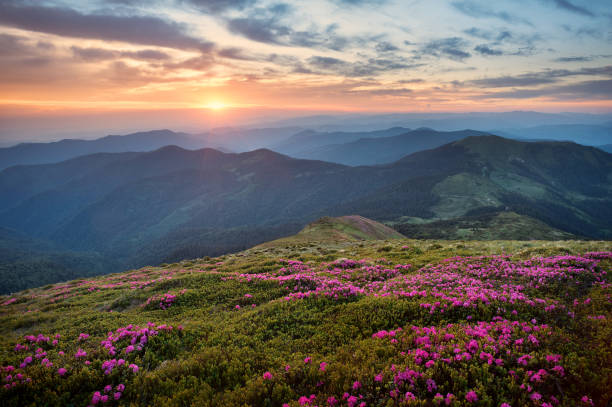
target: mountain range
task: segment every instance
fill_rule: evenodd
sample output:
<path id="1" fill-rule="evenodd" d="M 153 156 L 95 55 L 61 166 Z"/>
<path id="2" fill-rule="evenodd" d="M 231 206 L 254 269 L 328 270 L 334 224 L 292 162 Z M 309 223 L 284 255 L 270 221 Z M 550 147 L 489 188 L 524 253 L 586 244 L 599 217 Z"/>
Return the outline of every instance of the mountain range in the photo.
<path id="1" fill-rule="evenodd" d="M 218 128 L 202 133 L 192 134 L 162 130 L 133 133 L 121 136 L 112 135 L 92 140 L 68 139 L 47 143 L 22 143 L 8 147 L 0 148 L 0 170 L 15 165 L 22 165 L 55 163 L 85 155 L 99 153 L 139 152 L 153 151 L 165 146 L 173 145 L 186 149 L 213 148 L 223 152 L 244 152 L 265 148 L 293 157 L 334 162 L 352 166 L 390 163 L 414 152 L 436 147 L 472 135 L 496 134 L 509 138 L 527 141 L 553 140 L 558 141 L 573 141 L 583 145 L 596 146 L 609 152 L 612 135 L 612 122 L 602 122 L 599 116 L 554 115 L 550 116 L 533 112 L 510 112 L 491 116 L 484 114 L 440 116 L 430 116 L 434 122 L 413 118 L 407 121 L 413 123 L 430 123 L 436 125 L 436 129 L 421 127 L 414 130 L 401 126 L 372 130 L 342 131 L 320 131 L 294 126 L 263 128 Z M 455 130 L 463 123 L 467 124 L 476 119 L 480 119 L 478 129 L 484 129 L 492 118 L 500 119 L 496 125 L 507 124 L 512 117 L 524 117 L 527 123 L 551 122 L 556 123 L 529 127 L 515 127 L 484 131 L 468 130 Z M 592 124 L 567 124 L 567 120 L 579 118 Z M 390 122 L 402 116 L 385 115 Z M 452 120 L 444 125 L 440 120 Z M 364 118 L 356 117 L 358 123 Z"/>
<path id="2" fill-rule="evenodd" d="M 54 164 L 15 166 L 0 172 L 0 225 L 30 239 L 54 242 L 55 249 L 113 259 L 101 263 L 104 269 L 133 267 L 237 250 L 296 232 L 305 224 L 322 216 L 360 215 L 392 225 L 399 230 L 414 230 L 414 225 L 478 215 L 482 212 L 509 212 L 541 222 L 554 230 L 584 237 L 607 238 L 612 237 L 612 155 L 598 149 L 567 142 L 521 142 L 494 136 L 471 136 L 433 149 L 415 153 L 390 164 L 354 167 L 321 161 L 296 159 L 265 149 L 242 153 L 224 153 L 215 149 L 186 150 L 172 145 L 151 152 L 102 153 L 80 157 Z"/>
<path id="3" fill-rule="evenodd" d="M 426 128 L 403 132 L 397 135 L 378 137 L 364 137 L 354 141 L 341 144 L 330 144 L 307 150 L 303 150 L 292 155 L 299 158 L 321 160 L 354 166 L 365 165 L 374 165 L 394 162 L 407 155 L 417 152 L 437 147 L 450 142 L 460 140 L 467 137 L 487 135 L 486 133 L 470 130 L 441 132 Z"/>
<path id="4" fill-rule="evenodd" d="M 125 135 L 111 135 L 92 140 L 68 139 L 46 143 L 22 143 L 8 147 L 0 148 L 0 170 L 15 165 L 25 165 L 55 163 L 81 156 L 99 153 L 144 152 L 153 151 L 163 147 L 172 145 L 191 150 L 207 147 L 211 147 L 225 152 L 234 151 L 240 152 L 253 150 L 263 145 L 274 144 L 292 135 L 301 130 L 298 126 L 272 129 L 261 129 L 223 128 L 203 133 L 193 134 L 172 131 L 167 129 L 133 133 Z"/>
<path id="5" fill-rule="evenodd" d="M 544 140 L 571 141 L 584 145 L 597 146 L 612 143 L 612 121 L 600 124 L 574 124 L 552 125 L 543 125 L 532 127 L 496 130 L 494 133 L 501 136 L 518 139 Z"/>

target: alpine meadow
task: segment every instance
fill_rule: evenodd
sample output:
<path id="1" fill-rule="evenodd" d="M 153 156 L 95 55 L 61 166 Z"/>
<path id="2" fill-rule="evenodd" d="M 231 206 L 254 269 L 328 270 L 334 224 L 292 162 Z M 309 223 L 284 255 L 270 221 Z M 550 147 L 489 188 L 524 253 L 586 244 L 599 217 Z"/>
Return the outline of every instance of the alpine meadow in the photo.
<path id="1" fill-rule="evenodd" d="M 612 4 L 607 0 L 150 0 L 0 0 L 0 406 L 5 407 L 444 407 L 612 407 Z"/>

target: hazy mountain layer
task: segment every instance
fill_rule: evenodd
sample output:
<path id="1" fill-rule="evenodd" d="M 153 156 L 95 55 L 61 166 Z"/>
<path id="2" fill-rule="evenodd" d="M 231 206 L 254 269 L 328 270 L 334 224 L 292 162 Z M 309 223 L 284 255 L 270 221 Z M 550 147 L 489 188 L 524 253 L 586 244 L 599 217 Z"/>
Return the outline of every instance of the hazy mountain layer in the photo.
<path id="1" fill-rule="evenodd" d="M 393 136 L 374 138 L 363 138 L 349 143 L 325 145 L 308 151 L 304 150 L 293 155 L 300 158 L 321 160 L 355 166 L 360 165 L 374 165 L 394 162 L 405 156 L 416 152 L 438 147 L 444 144 L 471 136 L 487 135 L 485 133 L 469 130 L 446 132 L 440 132 L 430 129 L 418 129 Z"/>
<path id="2" fill-rule="evenodd" d="M 321 148 L 325 146 L 339 144 L 347 143 L 362 139 L 381 139 L 386 137 L 390 137 L 406 133 L 411 130 L 403 127 L 393 127 L 388 129 L 372 131 L 348 132 L 319 132 L 311 130 L 305 130 L 298 133 L 281 142 L 271 146 L 272 150 L 285 154 L 301 158 L 308 158 L 305 156 L 310 150 Z"/>

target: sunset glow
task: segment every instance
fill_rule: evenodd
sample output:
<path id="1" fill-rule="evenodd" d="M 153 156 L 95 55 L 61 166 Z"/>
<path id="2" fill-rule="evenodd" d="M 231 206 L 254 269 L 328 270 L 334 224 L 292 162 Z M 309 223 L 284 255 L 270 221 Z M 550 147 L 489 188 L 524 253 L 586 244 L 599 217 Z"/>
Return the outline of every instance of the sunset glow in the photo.
<path id="1" fill-rule="evenodd" d="M 212 110 L 220 110 L 226 108 L 227 106 L 224 102 L 216 101 L 211 101 L 213 102 L 209 102 L 205 107 Z"/>
<path id="2" fill-rule="evenodd" d="M 429 1 L 359 0 L 319 0 L 281 3 L 267 0 L 211 1 L 194 0 L 145 2 L 130 0 L 107 2 L 96 0 L 72 2 L 49 0 L 41 2 L 4 1 L 0 5 L 0 116 L 16 109 L 24 116 L 43 109 L 67 116 L 93 110 L 99 112 L 140 110 L 191 109 L 225 110 L 228 106 L 246 108 L 342 112 L 450 112 L 518 110 L 612 112 L 612 35 L 610 20 L 612 5 L 606 0 L 588 1 L 523 0 L 491 3 L 483 0 Z M 208 100 L 209 94 L 222 95 L 222 99 Z"/>

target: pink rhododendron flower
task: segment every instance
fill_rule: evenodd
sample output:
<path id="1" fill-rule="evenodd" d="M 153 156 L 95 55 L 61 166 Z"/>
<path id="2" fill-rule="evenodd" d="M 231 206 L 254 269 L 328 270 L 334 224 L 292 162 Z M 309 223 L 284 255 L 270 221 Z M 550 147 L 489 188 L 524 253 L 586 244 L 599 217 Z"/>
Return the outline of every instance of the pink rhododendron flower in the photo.
<path id="1" fill-rule="evenodd" d="M 478 401 L 478 397 L 475 391 L 472 390 L 467 393 L 465 397 L 468 402 L 472 403 Z"/>

